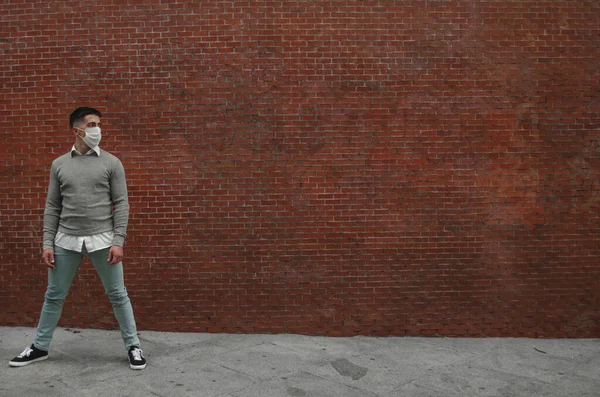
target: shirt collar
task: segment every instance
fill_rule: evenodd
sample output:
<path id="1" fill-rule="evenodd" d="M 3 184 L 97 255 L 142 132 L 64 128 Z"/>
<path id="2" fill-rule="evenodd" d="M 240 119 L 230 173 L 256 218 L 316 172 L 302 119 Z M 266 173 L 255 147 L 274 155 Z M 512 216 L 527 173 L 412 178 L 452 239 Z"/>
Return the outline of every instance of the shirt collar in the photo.
<path id="1" fill-rule="evenodd" d="M 101 151 L 98 145 L 88 151 L 85 155 L 90 155 L 94 153 L 96 153 L 97 156 L 100 156 Z M 75 154 L 79 155 L 83 155 L 82 154 L 78 152 L 75 146 L 76 145 L 73 145 L 70 153 L 72 158 L 75 151 Z"/>

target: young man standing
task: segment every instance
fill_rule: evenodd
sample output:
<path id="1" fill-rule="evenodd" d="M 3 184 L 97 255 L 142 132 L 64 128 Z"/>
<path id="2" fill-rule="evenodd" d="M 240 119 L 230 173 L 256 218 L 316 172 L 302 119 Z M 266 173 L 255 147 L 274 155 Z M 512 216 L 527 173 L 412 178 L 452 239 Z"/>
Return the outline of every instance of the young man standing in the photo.
<path id="1" fill-rule="evenodd" d="M 101 139 L 101 113 L 94 108 L 79 107 L 70 116 L 71 131 L 75 136 L 75 142 L 70 152 L 59 157 L 52 163 L 48 192 L 44 214 L 44 229 L 42 261 L 48 266 L 48 285 L 42 310 L 33 344 L 8 363 L 15 368 L 47 359 L 51 340 L 61 314 L 64 301 L 83 256 L 89 257 L 102 282 L 113 308 L 128 354 L 131 369 L 143 369 L 147 366 L 139 342 L 133 310 L 124 284 L 122 260 L 124 242 L 128 223 L 129 209 L 126 180 L 123 166 L 119 159 L 98 146 Z"/>

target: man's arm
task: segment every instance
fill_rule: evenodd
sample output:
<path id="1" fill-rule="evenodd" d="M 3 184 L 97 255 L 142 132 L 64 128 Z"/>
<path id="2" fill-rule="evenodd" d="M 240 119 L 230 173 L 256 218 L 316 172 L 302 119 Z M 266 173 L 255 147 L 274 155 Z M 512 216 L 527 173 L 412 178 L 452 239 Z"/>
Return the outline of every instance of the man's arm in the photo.
<path id="1" fill-rule="evenodd" d="M 59 222 L 62 209 L 62 196 L 60 190 L 60 184 L 58 180 L 55 162 L 54 161 L 51 167 L 49 184 L 44 212 L 43 241 L 43 247 L 42 260 L 49 268 L 54 268 L 54 242 Z"/>
<path id="2" fill-rule="evenodd" d="M 129 210 L 127 187 L 124 168 L 121 162 L 118 159 L 111 175 L 110 185 L 112 202 L 114 207 L 113 220 L 113 226 L 114 236 L 112 245 L 115 246 L 123 247 L 128 224 Z"/>
<path id="3" fill-rule="evenodd" d="M 54 248 L 54 241 L 58 226 L 62 207 L 62 198 L 60 190 L 60 185 L 57 174 L 56 166 L 54 162 L 51 167 L 49 184 L 44 212 L 43 241 L 43 249 L 45 250 Z"/>

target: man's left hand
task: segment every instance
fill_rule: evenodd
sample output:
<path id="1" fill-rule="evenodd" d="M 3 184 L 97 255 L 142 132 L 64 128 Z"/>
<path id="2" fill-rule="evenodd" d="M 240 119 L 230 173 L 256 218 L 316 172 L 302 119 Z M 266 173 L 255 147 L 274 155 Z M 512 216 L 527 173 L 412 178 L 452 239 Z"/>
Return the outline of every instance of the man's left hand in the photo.
<path id="1" fill-rule="evenodd" d="M 107 262 L 112 265 L 121 262 L 122 259 L 124 254 L 123 249 L 123 247 L 117 246 L 111 246 L 110 250 L 109 251 L 108 258 Z"/>

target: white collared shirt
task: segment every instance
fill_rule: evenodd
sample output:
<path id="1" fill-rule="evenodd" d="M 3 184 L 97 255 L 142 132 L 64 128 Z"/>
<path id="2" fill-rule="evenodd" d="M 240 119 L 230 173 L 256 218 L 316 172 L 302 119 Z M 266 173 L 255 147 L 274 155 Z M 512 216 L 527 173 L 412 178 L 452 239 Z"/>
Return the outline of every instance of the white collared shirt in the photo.
<path id="1" fill-rule="evenodd" d="M 99 146 L 96 146 L 88 151 L 85 155 L 89 155 L 93 153 L 94 151 L 99 157 L 101 153 L 101 150 Z M 75 146 L 76 145 L 73 145 L 71 150 L 71 154 L 72 156 L 74 151 L 77 155 L 84 155 L 80 153 L 79 153 Z"/>
<path id="2" fill-rule="evenodd" d="M 87 252 L 92 252 L 110 247 L 112 243 L 114 235 L 113 231 L 105 232 L 89 236 L 77 236 L 71 235 L 58 231 L 56 234 L 54 243 L 61 248 L 78 252 L 82 252 L 84 242 Z M 101 152 L 99 147 L 97 146 L 94 148 L 89 150 L 85 155 L 89 155 L 96 153 L 99 157 Z M 74 151 L 76 155 L 83 155 L 76 150 L 74 145 L 71 150 L 71 154 L 72 156 Z"/>

